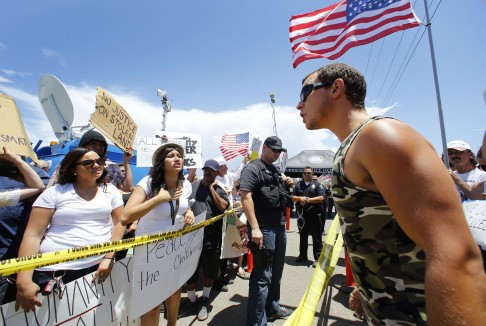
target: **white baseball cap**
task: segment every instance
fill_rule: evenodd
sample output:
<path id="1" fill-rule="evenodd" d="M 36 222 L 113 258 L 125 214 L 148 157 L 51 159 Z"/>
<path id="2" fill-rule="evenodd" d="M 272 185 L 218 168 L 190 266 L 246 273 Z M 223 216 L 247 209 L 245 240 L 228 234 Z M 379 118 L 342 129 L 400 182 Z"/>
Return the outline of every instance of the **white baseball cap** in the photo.
<path id="1" fill-rule="evenodd" d="M 225 157 L 220 156 L 213 159 L 218 162 L 220 166 L 223 165 L 228 165 L 228 162 L 223 158 Z"/>
<path id="2" fill-rule="evenodd" d="M 453 149 L 461 151 L 470 150 L 471 152 L 471 147 L 465 142 L 461 140 L 453 140 L 447 144 L 447 148 L 449 149 Z"/>

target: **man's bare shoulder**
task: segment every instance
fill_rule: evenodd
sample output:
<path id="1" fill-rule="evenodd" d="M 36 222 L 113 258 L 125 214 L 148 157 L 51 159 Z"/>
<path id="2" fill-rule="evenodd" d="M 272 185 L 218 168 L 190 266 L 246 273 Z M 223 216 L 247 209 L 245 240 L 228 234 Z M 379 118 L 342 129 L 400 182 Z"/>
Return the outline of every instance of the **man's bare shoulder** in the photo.
<path id="1" fill-rule="evenodd" d="M 355 140 L 355 149 L 358 153 L 365 154 L 376 154 L 379 158 L 383 155 L 397 154 L 406 155 L 414 155 L 417 151 L 424 150 L 434 150 L 431 144 L 417 131 L 409 125 L 401 121 L 393 119 L 380 119 L 372 122 L 365 126 Z"/>
<path id="2" fill-rule="evenodd" d="M 345 168 L 345 172 L 350 180 L 356 184 L 371 190 L 377 190 L 372 173 L 378 171 L 407 171 L 411 166 L 411 162 L 417 159 L 417 155 L 423 155 L 433 160 L 437 160 L 437 155 L 431 145 L 423 136 L 410 126 L 398 120 L 392 119 L 382 119 L 371 122 L 362 129 L 349 149 L 346 159 Z"/>

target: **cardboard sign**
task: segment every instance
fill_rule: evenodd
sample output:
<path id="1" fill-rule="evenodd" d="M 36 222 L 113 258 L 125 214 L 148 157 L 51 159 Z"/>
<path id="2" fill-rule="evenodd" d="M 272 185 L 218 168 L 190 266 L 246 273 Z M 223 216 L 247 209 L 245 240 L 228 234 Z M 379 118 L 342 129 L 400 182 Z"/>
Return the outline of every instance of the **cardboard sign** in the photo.
<path id="1" fill-rule="evenodd" d="M 142 137 L 136 139 L 137 157 L 137 166 L 142 167 L 152 167 L 152 156 L 156 149 L 161 145 L 168 143 L 174 143 L 180 145 L 184 150 L 184 168 L 203 168 L 202 155 L 202 137 L 198 134 L 174 132 L 156 131 L 155 134 L 156 138 Z"/>
<path id="2" fill-rule="evenodd" d="M 133 320 L 147 312 L 166 299 L 182 286 L 193 274 L 197 267 L 202 248 L 202 244 L 204 233 L 204 227 L 183 235 L 183 236 L 135 248 L 132 282 L 132 290 L 129 319 Z M 195 224 L 199 223 L 205 220 L 206 215 L 205 211 L 195 217 Z M 176 225 L 160 231 L 162 232 L 182 229 L 182 225 Z"/>
<path id="3" fill-rule="evenodd" d="M 93 274 L 89 274 L 67 284 L 61 297 L 57 289 L 47 296 L 39 294 L 37 298 L 41 301 L 42 307 L 36 307 L 36 311 L 27 313 L 20 309 L 15 312 L 15 302 L 8 303 L 0 307 L 0 324 L 21 326 L 36 325 L 129 325 L 136 325 L 140 322 L 127 318 L 130 305 L 129 299 L 131 292 L 133 257 L 129 255 L 122 260 L 116 262 L 109 277 L 102 284 L 92 283 Z M 140 297 L 138 301 L 144 301 Z"/>
<path id="4" fill-rule="evenodd" d="M 482 247 L 486 249 L 486 200 L 479 200 L 475 201 L 466 201 L 462 204 L 468 225 L 477 244 Z"/>
<path id="5" fill-rule="evenodd" d="M 227 221 L 223 239 L 221 254 L 221 258 L 229 258 L 238 257 L 248 252 L 247 245 L 247 224 L 246 226 L 247 219 L 244 213 L 241 214 L 239 218 L 236 213 L 230 214 L 232 215 L 227 215 L 226 221 Z"/>
<path id="6" fill-rule="evenodd" d="M 0 153 L 3 153 L 3 146 L 7 147 L 9 151 L 18 155 L 30 157 L 33 161 L 37 161 L 38 159 L 32 147 L 14 99 L 4 94 L 0 94 Z"/>
<path id="7" fill-rule="evenodd" d="M 89 121 L 92 124 L 122 150 L 128 147 L 133 147 L 134 140 L 137 132 L 138 126 L 123 108 L 112 96 L 100 87 L 97 87 L 98 92 L 96 98 L 96 110 L 91 116 Z"/>
<path id="8" fill-rule="evenodd" d="M 286 168 L 288 160 L 288 156 L 287 152 L 282 152 L 280 155 L 279 165 L 280 171 L 281 173 L 285 173 Z"/>
<path id="9" fill-rule="evenodd" d="M 262 143 L 262 141 L 257 138 L 253 138 L 252 140 L 252 144 L 250 148 L 250 155 L 249 160 L 250 162 L 259 157 L 259 153 Z"/>

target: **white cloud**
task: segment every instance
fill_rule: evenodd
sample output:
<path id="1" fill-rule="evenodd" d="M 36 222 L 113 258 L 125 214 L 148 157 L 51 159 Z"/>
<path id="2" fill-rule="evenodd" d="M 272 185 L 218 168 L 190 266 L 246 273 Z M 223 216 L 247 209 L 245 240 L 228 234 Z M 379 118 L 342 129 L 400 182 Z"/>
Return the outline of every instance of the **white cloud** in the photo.
<path id="1" fill-rule="evenodd" d="M 42 52 L 46 57 L 56 59 L 59 64 L 64 67 L 67 68 L 65 60 L 59 53 L 54 50 L 45 48 L 41 50 Z"/>
<path id="2" fill-rule="evenodd" d="M 1 41 L 0 44 L 0 50 L 6 49 L 6 47 Z"/>
<path id="3" fill-rule="evenodd" d="M 250 142 L 253 137 L 259 137 L 262 141 L 267 137 L 273 135 L 272 109 L 269 103 L 258 103 L 241 108 L 229 108 L 225 111 L 217 112 L 207 112 L 197 109 L 188 109 L 173 107 L 171 112 L 167 113 L 166 131 L 198 133 L 202 136 L 203 145 L 203 160 L 216 157 L 221 155 L 219 148 L 221 138 L 224 133 L 235 133 L 250 132 Z M 339 140 L 327 130 L 311 131 L 306 129 L 295 107 L 285 106 L 275 106 L 278 136 L 282 139 L 284 147 L 288 148 L 289 157 L 293 157 L 303 150 L 316 149 L 330 149 L 334 151 L 339 147 Z M 117 100 L 138 124 L 138 130 L 137 137 L 152 137 L 155 130 L 161 130 L 162 114 L 162 106 L 156 98 L 149 102 L 133 93 L 107 88 L 105 89 Z M 34 144 L 41 138 L 45 144 L 56 139 L 48 121 L 44 115 L 37 96 L 18 89 L 4 87 L 4 91 L 15 99 L 19 108 L 30 139 Z M 90 115 L 94 112 L 96 91 L 96 86 L 87 84 L 80 85 L 65 85 L 73 104 L 74 110 L 74 117 L 73 126 L 87 125 Z M 242 158 L 236 158 L 230 162 L 230 168 L 236 168 Z"/>
<path id="4" fill-rule="evenodd" d="M 12 81 L 4 77 L 0 76 L 0 83 L 13 83 Z"/>
<path id="5" fill-rule="evenodd" d="M 9 76 L 13 76 L 17 75 L 21 77 L 24 77 L 32 75 L 29 73 L 19 72 L 9 69 L 1 69 L 2 72 Z"/>
<path id="6" fill-rule="evenodd" d="M 374 105 L 368 106 L 367 105 L 366 110 L 370 116 L 376 116 L 383 115 L 390 110 L 397 106 L 397 104 L 394 104 L 387 107 L 380 107 L 373 104 Z"/>

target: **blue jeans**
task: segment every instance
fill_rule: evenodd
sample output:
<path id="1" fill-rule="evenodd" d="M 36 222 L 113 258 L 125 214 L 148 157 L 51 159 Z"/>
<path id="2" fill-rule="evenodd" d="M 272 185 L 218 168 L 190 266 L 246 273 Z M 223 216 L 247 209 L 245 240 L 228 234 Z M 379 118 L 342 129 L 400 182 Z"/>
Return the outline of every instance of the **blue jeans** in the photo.
<path id="1" fill-rule="evenodd" d="M 249 289 L 246 325 L 250 326 L 263 325 L 267 325 L 267 313 L 272 314 L 278 311 L 280 308 L 279 302 L 280 298 L 280 284 L 284 266 L 286 247 L 286 234 L 285 225 L 280 226 L 265 226 L 260 228 L 263 236 L 263 245 L 265 249 L 273 258 L 269 264 L 265 266 L 258 266 L 257 261 L 258 255 L 262 255 L 262 251 L 252 252 L 254 259 L 254 267 L 249 280 Z M 251 242 L 251 228 L 248 228 L 248 232 Z"/>

